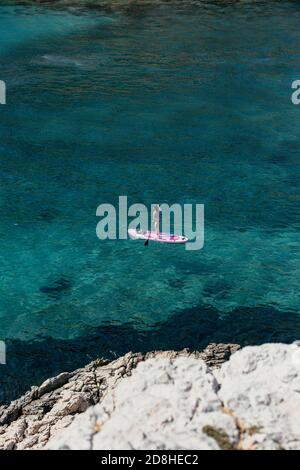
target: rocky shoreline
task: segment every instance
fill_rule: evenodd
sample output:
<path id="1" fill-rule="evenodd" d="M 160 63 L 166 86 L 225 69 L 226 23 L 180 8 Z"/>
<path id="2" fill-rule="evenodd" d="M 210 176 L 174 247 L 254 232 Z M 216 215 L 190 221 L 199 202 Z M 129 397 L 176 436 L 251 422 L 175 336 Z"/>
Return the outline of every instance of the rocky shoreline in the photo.
<path id="1" fill-rule="evenodd" d="M 0 407 L 0 450 L 36 449 L 210 449 L 233 450 L 300 449 L 300 341 L 289 345 L 277 343 L 241 348 L 236 344 L 211 344 L 201 352 L 179 351 L 157 351 L 144 354 L 131 352 L 113 361 L 99 359 L 78 370 L 63 373 L 47 380 L 7 406 Z"/>
<path id="2" fill-rule="evenodd" d="M 279 343 L 244 347 L 234 344 L 210 344 L 203 352 L 178 351 L 157 351 L 144 354 L 131 352 L 114 361 L 98 360 L 73 372 L 63 373 L 47 380 L 7 406 L 0 407 L 0 450 L 35 449 L 207 449 L 236 450 L 276 449 L 300 450 L 300 341 L 288 345 Z"/>
<path id="3" fill-rule="evenodd" d="M 126 377 L 98 404 L 89 408 L 86 412 L 77 416 L 71 425 L 50 439 L 46 449 L 127 450 L 133 449 L 240 450 L 300 450 L 300 350 L 299 343 L 289 344 L 265 344 L 261 346 L 246 347 L 236 352 L 218 369 L 211 368 L 201 359 L 192 356 L 160 357 L 150 358 L 139 364 L 130 377 Z"/>
<path id="4" fill-rule="evenodd" d="M 92 362 L 85 367 L 71 372 L 65 372 L 47 380 L 38 387 L 32 387 L 30 391 L 8 405 L 0 407 L 0 449 L 18 449 L 41 448 L 48 442 L 49 438 L 59 430 L 69 425 L 73 420 L 76 414 L 84 412 L 87 408 L 100 402 L 106 394 L 109 394 L 119 381 L 125 376 L 129 376 L 140 362 L 153 358 L 167 358 L 172 359 L 182 356 L 205 360 L 209 367 L 218 367 L 231 356 L 241 346 L 233 344 L 211 344 L 201 352 L 191 352 L 184 350 L 179 352 L 171 351 L 157 351 L 144 354 L 131 352 L 116 360 L 112 361 L 101 359 Z"/>

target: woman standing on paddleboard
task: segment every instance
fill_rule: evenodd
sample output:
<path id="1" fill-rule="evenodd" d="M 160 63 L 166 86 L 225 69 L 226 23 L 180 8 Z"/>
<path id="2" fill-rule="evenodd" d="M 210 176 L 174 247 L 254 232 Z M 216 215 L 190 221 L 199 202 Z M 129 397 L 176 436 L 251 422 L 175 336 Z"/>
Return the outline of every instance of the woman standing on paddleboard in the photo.
<path id="1" fill-rule="evenodd" d="M 154 226 L 154 227 L 157 237 L 159 237 L 160 231 L 160 214 L 161 210 L 159 205 L 158 204 L 154 204 L 152 208 L 152 218 Z"/>

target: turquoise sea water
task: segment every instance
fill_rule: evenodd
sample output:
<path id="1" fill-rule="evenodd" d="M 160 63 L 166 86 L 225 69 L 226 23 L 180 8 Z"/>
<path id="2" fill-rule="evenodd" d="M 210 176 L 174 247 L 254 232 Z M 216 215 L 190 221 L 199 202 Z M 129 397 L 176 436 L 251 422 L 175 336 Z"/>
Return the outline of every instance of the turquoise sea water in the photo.
<path id="1" fill-rule="evenodd" d="M 235 342 L 253 344 L 269 341 L 291 341 L 300 337 L 299 188 L 300 107 L 291 103 L 291 82 L 300 78 L 300 6 L 295 2 L 206 3 L 161 4 L 151 8 L 136 7 L 111 13 L 84 8 L 54 8 L 0 5 L 0 79 L 7 83 L 7 106 L 0 106 L 0 338 L 7 341 L 7 366 L 0 366 L 1 396 L 6 399 L 48 376 L 83 365 L 98 356 L 113 357 L 128 351 L 190 347 L 201 348 L 211 341 Z M 205 245 L 201 251 L 187 251 L 182 247 L 150 245 L 146 247 L 135 241 L 99 241 L 96 236 L 96 207 L 103 202 L 117 203 L 119 195 L 128 195 L 129 202 L 205 203 Z"/>

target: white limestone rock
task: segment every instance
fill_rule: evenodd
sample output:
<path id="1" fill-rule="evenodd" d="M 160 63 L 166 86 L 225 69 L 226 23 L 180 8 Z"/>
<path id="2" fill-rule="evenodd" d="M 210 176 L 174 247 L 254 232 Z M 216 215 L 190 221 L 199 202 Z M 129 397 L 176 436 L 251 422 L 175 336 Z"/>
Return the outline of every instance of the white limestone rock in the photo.
<path id="1" fill-rule="evenodd" d="M 140 364 L 133 373 L 132 377 L 123 379 L 115 390 L 103 400 L 102 404 L 97 405 L 75 419 L 69 428 L 55 439 L 51 440 L 48 449 L 123 449 L 220 449 L 218 442 L 204 431 L 206 427 L 216 428 L 225 434 L 232 446 L 237 443 L 239 435 L 234 418 L 223 412 L 222 405 L 217 395 L 218 383 L 203 361 L 199 359 L 178 357 L 174 360 L 170 359 L 150 359 Z"/>
<path id="2" fill-rule="evenodd" d="M 202 358 L 210 367 L 218 367 L 234 353 L 240 346 L 236 344 L 220 344 L 211 343 L 204 350 L 192 352 L 186 349 L 179 351 L 155 351 L 144 354 L 131 352 L 111 362 L 106 360 L 96 360 L 85 367 L 72 372 L 64 372 L 57 376 L 46 380 L 39 386 L 32 387 L 30 391 L 8 405 L 0 406 L 0 449 L 34 449 L 43 448 L 51 436 L 55 435 L 61 429 L 70 425 L 76 415 L 85 411 L 89 406 L 94 405 L 102 401 L 105 395 L 110 393 L 117 383 L 130 374 L 137 364 L 150 358 L 157 358 L 174 359 L 180 357 L 192 357 L 196 359 Z M 85 446 L 87 444 L 81 443 L 79 445 Z"/>
<path id="3" fill-rule="evenodd" d="M 205 351 L 191 354 L 187 351 L 154 352 L 145 355 L 130 353 L 110 363 L 92 363 L 83 369 L 48 380 L 8 406 L 0 408 L 0 449 L 32 449 L 39 448 L 58 449 L 218 449 L 300 449 L 300 343 L 291 345 L 273 344 L 245 348 L 234 353 L 235 345 L 213 345 Z M 214 367 L 234 352 L 230 360 L 222 365 L 221 369 L 209 368 L 202 359 Z M 213 350 L 217 354 L 214 360 Z"/>
<path id="4" fill-rule="evenodd" d="M 218 374 L 218 379 L 221 385 L 219 396 L 227 408 L 231 410 L 238 419 L 242 427 L 250 429 L 251 436 L 246 432 L 240 445 L 246 447 L 251 445 L 258 449 L 276 448 L 281 449 L 300 449 L 300 347 L 295 343 L 291 345 L 279 344 L 266 344 L 255 347 L 246 347 L 239 351 L 231 357 L 230 361 L 224 364 Z"/>
<path id="5" fill-rule="evenodd" d="M 180 449 L 243 449 L 247 450 L 286 449 L 300 449 L 300 345 L 267 344 L 256 347 L 247 347 L 237 352 L 216 373 L 209 369 L 201 359 L 193 357 L 173 357 L 148 359 L 140 364 L 130 377 L 122 379 L 114 390 L 104 398 L 102 402 L 75 418 L 70 426 L 52 438 L 47 445 L 48 449 Z"/>
<path id="6" fill-rule="evenodd" d="M 36 449 L 43 448 L 51 436 L 70 424 L 73 420 L 75 415 L 86 411 L 88 407 L 99 402 L 108 391 L 128 372 L 144 357 L 139 354 L 130 353 L 112 362 L 101 360 L 93 362 L 84 368 L 70 373 L 63 373 L 56 377 L 48 379 L 38 387 L 34 387 L 24 395 L 7 406 L 0 407 L 0 449 Z"/>

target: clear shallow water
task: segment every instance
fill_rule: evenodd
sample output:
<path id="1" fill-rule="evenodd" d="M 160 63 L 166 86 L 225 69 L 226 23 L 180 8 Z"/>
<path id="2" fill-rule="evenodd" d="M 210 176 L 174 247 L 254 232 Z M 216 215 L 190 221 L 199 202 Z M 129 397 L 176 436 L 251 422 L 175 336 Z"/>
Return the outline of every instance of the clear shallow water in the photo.
<path id="1" fill-rule="evenodd" d="M 17 390 L 54 373 L 79 366 L 100 355 L 114 356 L 132 349 L 203 347 L 210 341 L 229 341 L 250 344 L 271 340 L 290 341 L 300 337 L 299 294 L 299 180 L 300 108 L 291 104 L 291 82 L 299 77 L 300 53 L 300 6 L 291 2 L 259 2 L 254 4 L 224 5 L 204 3 L 200 6 L 158 6 L 154 8 L 107 14 L 98 11 L 1 6 L 0 69 L 8 88 L 8 105 L 0 107 L 0 199 L 1 211 L 0 234 L 0 337 L 8 342 L 8 365 L 1 367 L 2 380 L 9 391 L 11 376 Z M 133 241 L 99 241 L 96 237 L 96 207 L 103 202 L 116 203 L 121 194 L 129 196 L 129 202 L 205 203 L 205 245 L 202 251 L 189 252 L 180 247 L 150 245 L 148 249 Z"/>

